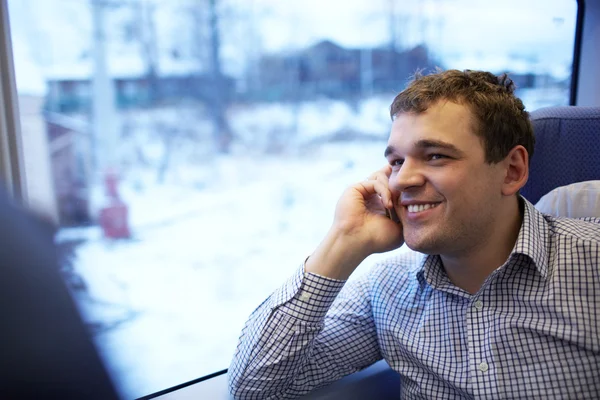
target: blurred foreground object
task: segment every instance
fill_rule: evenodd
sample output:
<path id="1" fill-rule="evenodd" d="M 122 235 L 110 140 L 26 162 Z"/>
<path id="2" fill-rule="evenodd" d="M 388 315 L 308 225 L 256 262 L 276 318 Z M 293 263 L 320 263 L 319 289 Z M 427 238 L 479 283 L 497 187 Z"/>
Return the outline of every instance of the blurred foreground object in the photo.
<path id="1" fill-rule="evenodd" d="M 109 400 L 118 398 L 108 375 L 80 317 L 74 302 L 60 274 L 53 242 L 53 228 L 30 215 L 10 201 L 4 190 L 0 187 L 0 312 L 3 318 L 0 333 L 0 399 L 96 399 Z"/>

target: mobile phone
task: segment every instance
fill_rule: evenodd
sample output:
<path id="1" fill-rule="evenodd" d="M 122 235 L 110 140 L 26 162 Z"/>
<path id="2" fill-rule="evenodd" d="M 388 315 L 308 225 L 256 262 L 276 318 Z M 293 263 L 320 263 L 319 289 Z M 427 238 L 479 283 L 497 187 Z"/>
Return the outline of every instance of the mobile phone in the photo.
<path id="1" fill-rule="evenodd" d="M 386 210 L 386 216 L 393 221 L 397 223 L 400 223 L 400 220 L 394 208 L 388 209 L 386 207 L 385 212 Z"/>

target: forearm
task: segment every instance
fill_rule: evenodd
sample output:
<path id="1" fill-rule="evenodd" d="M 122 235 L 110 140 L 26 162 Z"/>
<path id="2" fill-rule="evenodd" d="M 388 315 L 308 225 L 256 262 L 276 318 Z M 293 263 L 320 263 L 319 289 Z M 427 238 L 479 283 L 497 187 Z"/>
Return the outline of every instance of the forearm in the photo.
<path id="1" fill-rule="evenodd" d="M 269 321 L 263 328 L 256 341 L 249 337 L 240 339 L 240 353 L 242 348 L 249 350 L 249 358 L 239 353 L 229 371 L 229 381 L 231 393 L 235 399 L 271 399 L 294 398 L 311 390 L 314 386 L 319 384 L 320 380 L 314 380 L 303 385 L 296 383 L 304 378 L 317 334 L 322 330 L 322 324 L 310 325 L 300 324 L 292 318 L 279 311 L 275 310 L 270 316 Z"/>
<path id="2" fill-rule="evenodd" d="M 230 390 L 236 399 L 294 398 L 308 392 L 315 387 L 335 380 L 346 374 L 353 372 L 375 361 L 380 357 L 373 323 L 336 321 L 326 314 L 343 283 L 307 274 L 301 278 L 307 280 L 298 286 L 294 294 L 289 284 L 273 295 L 254 312 L 243 330 L 238 348 L 229 372 Z M 355 344 L 364 341 L 363 353 L 348 352 L 345 346 Z M 361 303 L 360 312 L 368 319 L 369 307 Z"/>

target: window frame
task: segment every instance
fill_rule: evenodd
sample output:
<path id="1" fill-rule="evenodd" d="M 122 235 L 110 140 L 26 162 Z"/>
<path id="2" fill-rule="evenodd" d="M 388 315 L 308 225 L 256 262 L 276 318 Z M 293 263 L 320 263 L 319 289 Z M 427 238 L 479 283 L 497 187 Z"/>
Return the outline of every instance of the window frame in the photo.
<path id="1" fill-rule="evenodd" d="M 571 81 L 569 99 L 569 106 L 575 106 L 577 102 L 579 83 L 579 74 L 580 70 L 581 54 L 583 31 L 583 25 L 585 10 L 585 0 L 576 0 L 577 6 L 575 33 L 573 53 L 573 58 L 571 76 Z"/>
<path id="2" fill-rule="evenodd" d="M 3 182 L 6 189 L 14 198 L 26 204 L 28 200 L 26 192 L 26 179 L 25 175 L 19 107 L 14 67 L 10 25 L 7 0 L 0 0 L 0 69 L 1 73 L 0 78 L 0 178 Z"/>

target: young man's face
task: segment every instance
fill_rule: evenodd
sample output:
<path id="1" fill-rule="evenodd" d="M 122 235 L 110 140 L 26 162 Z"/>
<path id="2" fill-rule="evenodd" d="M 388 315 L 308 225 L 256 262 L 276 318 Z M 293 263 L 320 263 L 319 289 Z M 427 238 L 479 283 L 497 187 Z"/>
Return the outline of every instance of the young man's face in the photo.
<path id="1" fill-rule="evenodd" d="M 396 201 L 395 208 L 402 222 L 405 242 L 411 249 L 428 254 L 438 254 L 450 256 L 466 256 L 471 249 L 485 244 L 493 232 L 496 220 L 495 212 L 502 199 L 501 187 L 505 176 L 501 163 L 489 164 L 485 162 L 483 143 L 474 132 L 473 117 L 468 107 L 447 101 L 439 101 L 420 114 L 406 113 L 398 115 L 393 123 L 385 155 L 393 169 L 388 184 Z"/>

